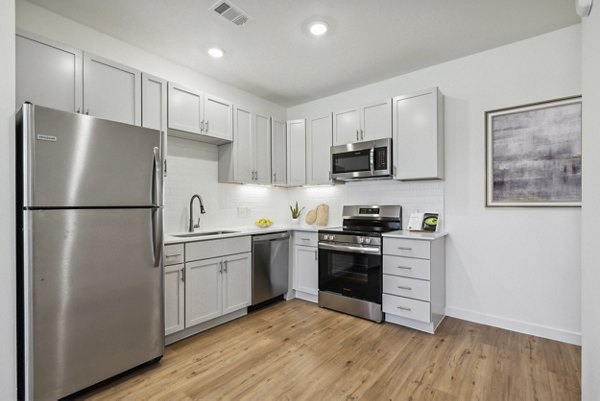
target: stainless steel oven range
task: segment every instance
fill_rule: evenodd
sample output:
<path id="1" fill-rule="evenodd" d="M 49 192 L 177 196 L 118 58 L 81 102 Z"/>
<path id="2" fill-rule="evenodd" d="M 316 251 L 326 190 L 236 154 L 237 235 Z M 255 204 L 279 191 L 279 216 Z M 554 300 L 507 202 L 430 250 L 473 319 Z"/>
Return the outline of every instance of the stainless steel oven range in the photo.
<path id="1" fill-rule="evenodd" d="M 381 304 L 382 296 L 382 233 L 402 229 L 402 207 L 398 205 L 354 205 L 343 207 L 343 227 L 318 231 L 319 273 L 319 286 L 318 301 L 320 306 L 378 322 L 383 320 Z"/>

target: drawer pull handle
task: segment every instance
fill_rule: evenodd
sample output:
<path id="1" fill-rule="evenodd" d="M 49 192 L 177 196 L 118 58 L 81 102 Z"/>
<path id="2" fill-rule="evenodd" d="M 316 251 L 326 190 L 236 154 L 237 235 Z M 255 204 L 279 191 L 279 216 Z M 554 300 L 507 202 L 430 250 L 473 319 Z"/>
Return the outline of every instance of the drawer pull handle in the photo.
<path id="1" fill-rule="evenodd" d="M 168 259 L 168 258 L 172 258 L 181 256 L 181 253 L 177 254 L 173 254 L 164 256 Z"/>
<path id="2" fill-rule="evenodd" d="M 397 268 L 402 269 L 408 270 L 412 270 L 412 267 L 401 266 L 397 266 Z"/>
<path id="3" fill-rule="evenodd" d="M 398 289 L 409 290 L 407 291 L 412 291 L 412 288 L 411 287 L 403 286 L 397 286 Z"/>
<path id="4" fill-rule="evenodd" d="M 300 238 L 301 240 L 306 241 L 310 241 L 310 238 Z"/>
<path id="5" fill-rule="evenodd" d="M 397 306 L 398 309 L 407 311 L 411 311 L 412 309 L 407 307 L 401 306 Z"/>
<path id="6" fill-rule="evenodd" d="M 410 247 L 398 247 L 399 250 L 411 251 L 413 249 Z"/>

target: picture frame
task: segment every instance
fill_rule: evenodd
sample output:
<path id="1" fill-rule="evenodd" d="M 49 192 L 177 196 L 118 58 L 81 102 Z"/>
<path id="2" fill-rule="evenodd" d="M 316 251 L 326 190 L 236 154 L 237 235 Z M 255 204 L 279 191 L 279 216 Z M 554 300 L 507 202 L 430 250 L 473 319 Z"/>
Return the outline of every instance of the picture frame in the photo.
<path id="1" fill-rule="evenodd" d="M 489 111 L 485 112 L 486 150 L 485 172 L 486 176 L 485 207 L 581 207 L 581 112 L 582 100 L 581 95 Z"/>

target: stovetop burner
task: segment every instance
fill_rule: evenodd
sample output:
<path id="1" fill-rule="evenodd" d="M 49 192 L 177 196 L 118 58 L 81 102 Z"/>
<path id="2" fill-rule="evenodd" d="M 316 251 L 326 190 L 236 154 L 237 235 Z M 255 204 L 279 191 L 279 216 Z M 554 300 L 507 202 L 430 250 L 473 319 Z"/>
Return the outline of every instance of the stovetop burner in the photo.
<path id="1" fill-rule="evenodd" d="M 398 230 L 402 229 L 402 207 L 398 205 L 388 205 L 382 206 L 368 205 L 343 206 L 343 227 L 333 228 L 329 228 L 325 230 L 319 230 L 319 233 L 330 234 L 342 233 L 348 235 L 380 237 L 382 233 Z"/>

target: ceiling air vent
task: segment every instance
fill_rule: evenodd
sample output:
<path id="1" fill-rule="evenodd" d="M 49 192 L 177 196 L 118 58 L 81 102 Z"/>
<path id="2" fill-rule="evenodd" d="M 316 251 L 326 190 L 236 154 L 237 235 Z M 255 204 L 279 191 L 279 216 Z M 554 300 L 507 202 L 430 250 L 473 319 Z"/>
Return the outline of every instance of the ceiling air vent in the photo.
<path id="1" fill-rule="evenodd" d="M 239 27 L 243 26 L 250 18 L 250 16 L 239 8 L 231 3 L 230 1 L 226 0 L 225 1 L 221 0 L 212 6 L 211 9 L 213 10 L 222 17 L 227 20 Z"/>

